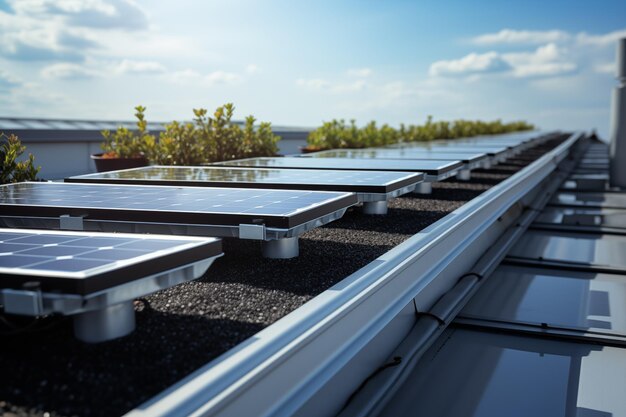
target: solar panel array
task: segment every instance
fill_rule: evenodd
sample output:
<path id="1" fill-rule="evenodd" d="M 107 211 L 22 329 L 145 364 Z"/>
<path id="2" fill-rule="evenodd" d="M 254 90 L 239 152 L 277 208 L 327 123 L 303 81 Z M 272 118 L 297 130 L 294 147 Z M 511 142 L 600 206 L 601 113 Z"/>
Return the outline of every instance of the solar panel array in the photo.
<path id="1" fill-rule="evenodd" d="M 167 185 L 237 187 L 312 190 L 382 193 L 387 193 L 422 181 L 424 176 L 420 173 L 415 173 L 384 171 L 328 171 L 263 169 L 257 168 L 253 169 L 243 168 L 211 167 L 154 166 L 84 175 L 68 178 L 65 182 L 86 182 Z"/>
<path id="2" fill-rule="evenodd" d="M 0 277 L 3 287 L 18 287 L 27 282 L 38 281 L 43 291 L 59 291 L 82 294 L 102 290 L 133 280 L 140 276 L 162 271 L 203 259 L 216 256 L 221 253 L 221 244 L 216 238 L 172 237 L 141 235 L 122 235 L 97 233 L 42 231 L 15 229 L 0 229 Z"/>

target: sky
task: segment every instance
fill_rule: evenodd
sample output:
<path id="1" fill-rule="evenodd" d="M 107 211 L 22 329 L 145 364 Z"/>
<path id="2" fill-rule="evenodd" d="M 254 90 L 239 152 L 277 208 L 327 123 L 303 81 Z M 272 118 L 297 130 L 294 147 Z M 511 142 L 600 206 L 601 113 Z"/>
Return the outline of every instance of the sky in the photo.
<path id="1" fill-rule="evenodd" d="M 503 2 L 489 1 L 317 0 L 313 2 L 273 0 L 258 1 L 36 0 L 0 0 L 0 116 L 112 120 L 131 120 L 136 104 L 146 105 L 148 121 L 191 120 L 193 108 L 214 108 L 230 101 L 236 105 L 235 118 L 242 119 L 249 114 L 275 125 L 313 127 L 333 118 L 356 119 L 359 125 L 371 120 L 392 125 L 422 123 L 429 114 L 438 119 L 526 120 L 544 129 L 596 129 L 605 138 L 609 131 L 611 91 L 617 84 L 614 75 L 616 41 L 626 35 L 626 1 L 543 1 Z"/>

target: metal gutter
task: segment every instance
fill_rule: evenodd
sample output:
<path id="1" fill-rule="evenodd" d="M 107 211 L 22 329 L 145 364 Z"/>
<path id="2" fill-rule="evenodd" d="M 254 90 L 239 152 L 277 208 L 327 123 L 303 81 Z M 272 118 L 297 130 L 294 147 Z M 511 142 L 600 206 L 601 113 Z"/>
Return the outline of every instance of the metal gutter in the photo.
<path id="1" fill-rule="evenodd" d="M 575 133 L 560 145 L 524 169 L 388 252 L 298 309 L 197 371 L 163 393 L 128 413 L 127 416 L 204 416 L 331 415 L 340 411 L 347 398 L 372 371 L 371 363 L 382 363 L 409 332 L 416 319 L 416 311 L 427 311 L 469 271 L 481 257 L 519 217 L 523 207 L 546 190 L 542 186 L 544 182 L 581 141 L 583 133 Z M 462 290 L 457 296 L 463 298 L 466 294 Z"/>

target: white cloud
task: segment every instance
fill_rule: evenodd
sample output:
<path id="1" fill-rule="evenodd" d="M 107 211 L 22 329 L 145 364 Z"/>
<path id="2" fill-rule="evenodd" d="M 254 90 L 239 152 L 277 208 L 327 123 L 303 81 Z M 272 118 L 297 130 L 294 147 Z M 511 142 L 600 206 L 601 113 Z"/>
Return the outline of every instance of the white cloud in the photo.
<path id="1" fill-rule="evenodd" d="M 107 29 L 115 28 L 127 30 L 143 30 L 148 28 L 148 19 L 146 14 L 134 1 L 126 0 L 12 0 L 8 2 L 17 15 L 34 16 L 44 19 L 58 19 L 69 25 L 80 27 Z"/>
<path id="2" fill-rule="evenodd" d="M 596 73 L 607 74 L 615 74 L 616 72 L 616 64 L 613 62 L 606 62 L 604 63 L 600 63 L 596 64 L 593 68 Z"/>
<path id="3" fill-rule="evenodd" d="M 0 91 L 6 91 L 19 86 L 22 84 L 21 80 L 4 71 L 0 69 Z"/>
<path id="4" fill-rule="evenodd" d="M 456 76 L 465 76 L 492 73 L 500 73 L 520 78 L 529 77 L 552 76 L 573 72 L 578 68 L 576 63 L 567 58 L 565 50 L 557 47 L 555 43 L 549 43 L 531 52 L 499 53 L 493 51 L 481 54 L 471 53 L 460 59 L 439 61 L 431 64 L 429 72 L 431 76 L 441 76 L 445 77 Z"/>
<path id="5" fill-rule="evenodd" d="M 493 72 L 501 72 L 510 68 L 498 53 L 491 51 L 483 54 L 471 53 L 460 59 L 454 60 L 443 60 L 434 62 L 430 67 L 429 72 L 430 76 L 459 76 L 471 74 Z"/>
<path id="6" fill-rule="evenodd" d="M 577 69 L 577 64 L 565 58 L 565 51 L 557 47 L 553 42 L 538 48 L 533 52 L 509 53 L 501 56 L 513 69 L 512 74 L 517 77 L 553 76 L 572 72 Z"/>
<path id="7" fill-rule="evenodd" d="M 219 70 L 210 73 L 204 76 L 204 80 L 208 85 L 221 84 L 236 84 L 242 81 L 242 77 L 237 74 L 229 72 Z"/>
<path id="8" fill-rule="evenodd" d="M 504 29 L 496 33 L 485 34 L 472 38 L 471 42 L 477 45 L 517 44 L 541 44 L 553 42 L 560 42 L 568 40 L 571 35 L 566 32 L 558 30 L 538 31 Z"/>
<path id="9" fill-rule="evenodd" d="M 626 38 L 626 29 L 623 29 L 600 35 L 592 35 L 582 32 L 577 35 L 577 42 L 582 45 L 605 46 L 612 46 L 616 45 L 617 41 L 622 38 Z"/>
<path id="10" fill-rule="evenodd" d="M 317 78 L 311 79 L 307 79 L 301 78 L 296 80 L 296 84 L 301 87 L 303 87 L 312 90 L 321 90 L 328 89 L 332 84 L 326 80 Z"/>
<path id="11" fill-rule="evenodd" d="M 259 72 L 260 68 L 255 64 L 250 64 L 246 66 L 246 72 L 249 74 L 254 74 L 258 72 Z"/>
<path id="12" fill-rule="evenodd" d="M 241 83 L 244 79 L 241 75 L 235 73 L 218 70 L 207 74 L 203 74 L 193 69 L 181 70 L 165 74 L 166 79 L 173 83 L 183 85 L 195 85 L 212 86 L 220 84 L 233 85 Z"/>
<path id="13" fill-rule="evenodd" d="M 56 79 L 71 80 L 93 78 L 103 75 L 99 72 L 88 68 L 84 66 L 72 63 L 59 63 L 57 64 L 53 64 L 45 67 L 41 70 L 41 74 L 44 78 L 51 79 Z"/>
<path id="14" fill-rule="evenodd" d="M 151 61 L 141 61 L 129 60 L 125 59 L 118 64 L 115 68 L 115 72 L 122 74 L 134 73 L 135 74 L 154 74 L 166 72 L 166 68 L 161 64 L 157 62 Z"/>
<path id="15" fill-rule="evenodd" d="M 369 68 L 359 68 L 355 69 L 350 69 L 347 71 L 347 75 L 351 77 L 365 78 L 370 76 L 371 75 L 373 71 Z"/>

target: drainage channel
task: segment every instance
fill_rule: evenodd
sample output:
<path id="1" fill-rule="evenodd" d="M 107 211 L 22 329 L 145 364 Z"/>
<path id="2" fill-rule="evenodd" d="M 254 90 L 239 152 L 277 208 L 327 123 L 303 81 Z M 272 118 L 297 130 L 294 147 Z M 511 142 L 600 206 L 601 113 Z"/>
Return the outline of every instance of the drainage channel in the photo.
<path id="1" fill-rule="evenodd" d="M 192 374 L 161 394 L 127 414 L 131 416 L 151 416 L 334 415 L 341 411 L 346 403 L 373 371 L 385 363 L 404 338 L 425 318 L 432 318 L 431 333 L 436 334 L 447 325 L 459 307 L 476 289 L 482 276 L 486 275 L 504 253 L 508 245 L 529 223 L 544 200 L 549 197 L 554 181 L 560 181 L 586 139 L 582 133 L 575 133 L 562 143 L 514 175 L 402 243 L 238 346 Z"/>

